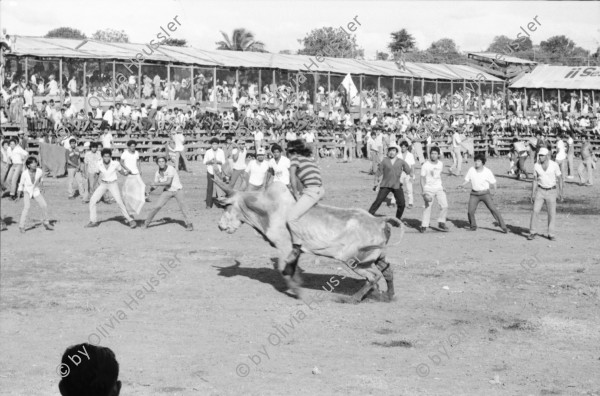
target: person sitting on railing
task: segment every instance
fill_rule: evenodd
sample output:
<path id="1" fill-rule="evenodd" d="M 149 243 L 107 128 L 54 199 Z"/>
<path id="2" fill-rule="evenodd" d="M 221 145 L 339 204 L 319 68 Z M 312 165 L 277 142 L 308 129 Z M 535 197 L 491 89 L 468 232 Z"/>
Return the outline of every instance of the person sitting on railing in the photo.
<path id="1" fill-rule="evenodd" d="M 188 110 L 187 113 L 184 113 L 184 124 L 183 129 L 188 130 L 193 130 L 195 126 L 196 122 L 194 116 L 193 118 L 193 114 L 192 110 Z"/>
<path id="2" fill-rule="evenodd" d="M 179 108 L 175 107 L 173 110 L 173 117 L 172 121 L 173 129 L 178 130 L 176 129 L 180 129 L 184 127 L 184 119 L 181 111 Z"/>
<path id="3" fill-rule="evenodd" d="M 27 104 L 23 106 L 23 116 L 25 119 L 27 123 L 28 130 L 32 131 L 37 129 L 36 128 L 36 112 Z"/>
<path id="4" fill-rule="evenodd" d="M 132 110 L 131 117 L 131 122 L 129 130 L 128 129 L 128 134 L 134 132 L 140 131 L 142 130 L 141 119 L 142 115 L 141 111 L 141 107 L 136 107 Z"/>
<path id="5" fill-rule="evenodd" d="M 78 113 L 75 115 L 73 123 L 77 131 L 81 132 L 82 133 L 86 132 L 89 127 L 91 123 L 91 122 L 88 121 L 88 118 L 84 111 L 84 109 L 80 109 Z"/>
<path id="6" fill-rule="evenodd" d="M 152 119 L 151 121 L 148 115 L 148 110 L 145 104 L 146 103 L 141 103 L 140 108 L 141 113 L 141 117 L 140 121 L 143 133 L 144 132 L 148 132 L 152 125 Z"/>

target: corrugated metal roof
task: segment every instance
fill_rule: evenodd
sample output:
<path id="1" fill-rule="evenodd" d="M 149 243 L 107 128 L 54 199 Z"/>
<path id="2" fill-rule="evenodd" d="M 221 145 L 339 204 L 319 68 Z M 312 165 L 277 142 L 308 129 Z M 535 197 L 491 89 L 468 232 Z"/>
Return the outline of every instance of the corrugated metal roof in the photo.
<path id="1" fill-rule="evenodd" d="M 458 65 L 416 63 L 407 62 L 403 71 L 393 61 L 371 61 L 341 58 L 323 57 L 320 62 L 313 56 L 215 50 L 210 51 L 187 47 L 178 47 L 161 45 L 154 49 L 145 44 L 104 42 L 89 39 L 85 40 L 16 36 L 16 41 L 11 53 L 18 56 L 28 56 L 54 58 L 113 59 L 128 62 L 141 57 L 144 61 L 163 62 L 209 67 L 238 68 L 259 68 L 309 72 L 364 75 L 431 79 L 444 80 L 483 79 L 487 81 L 501 82 L 501 79 L 468 66 Z"/>
<path id="2" fill-rule="evenodd" d="M 583 66 L 579 67 L 542 65 L 536 67 L 531 73 L 527 73 L 515 79 L 509 88 L 537 88 L 560 89 L 585 89 L 600 90 L 600 67 L 591 67 Z"/>
<path id="3" fill-rule="evenodd" d="M 500 61 L 508 63 L 519 64 L 534 65 L 538 63 L 535 62 L 519 58 L 491 52 L 471 52 L 467 55 L 473 55 L 487 59 Z"/>

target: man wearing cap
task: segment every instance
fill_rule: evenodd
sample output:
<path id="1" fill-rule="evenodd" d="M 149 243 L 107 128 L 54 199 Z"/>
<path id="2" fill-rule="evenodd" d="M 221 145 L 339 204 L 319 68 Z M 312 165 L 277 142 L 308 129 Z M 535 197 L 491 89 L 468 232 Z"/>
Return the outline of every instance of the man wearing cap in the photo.
<path id="1" fill-rule="evenodd" d="M 221 174 L 221 167 L 225 162 L 225 156 L 223 150 L 218 147 L 220 141 L 216 138 L 212 138 L 210 141 L 211 147 L 204 155 L 203 163 L 207 166 L 207 184 L 206 207 L 208 209 L 213 207 L 213 190 L 215 174 Z"/>
<path id="2" fill-rule="evenodd" d="M 548 214 L 548 238 L 553 241 L 555 238 L 555 227 L 557 188 L 558 184 L 558 196 L 561 201 L 563 200 L 563 180 L 560 168 L 556 162 L 552 161 L 549 157 L 549 150 L 545 147 L 541 147 L 538 153 L 539 161 L 534 166 L 534 178 L 532 188 L 531 202 L 533 203 L 533 210 L 530 223 L 530 233 L 526 239 L 533 240 L 536 235 L 536 230 L 538 221 L 538 217 L 544 203 L 546 203 Z"/>
<path id="3" fill-rule="evenodd" d="M 246 186 L 243 191 L 260 191 L 265 187 L 267 179 L 267 173 L 270 167 L 268 162 L 265 161 L 265 149 L 261 147 L 256 151 L 256 159 L 249 162 L 245 170 L 246 174 L 245 178 Z"/>
<path id="4" fill-rule="evenodd" d="M 377 179 L 381 178 L 378 195 L 369 210 L 370 214 L 374 215 L 380 206 L 387 197 L 390 192 L 395 196 L 397 208 L 396 213 L 396 218 L 401 219 L 405 208 L 405 203 L 404 194 L 400 178 L 403 172 L 410 174 L 412 169 L 405 161 L 398 157 L 399 150 L 397 145 L 392 145 L 388 147 L 387 156 L 378 164 Z"/>

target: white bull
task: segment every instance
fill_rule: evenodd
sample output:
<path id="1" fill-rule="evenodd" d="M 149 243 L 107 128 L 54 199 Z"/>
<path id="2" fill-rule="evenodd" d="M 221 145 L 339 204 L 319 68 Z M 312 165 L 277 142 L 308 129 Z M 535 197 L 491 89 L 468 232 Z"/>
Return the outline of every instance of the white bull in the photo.
<path id="1" fill-rule="evenodd" d="M 297 231 L 303 240 L 302 251 L 312 254 L 336 259 L 345 263 L 357 274 L 366 279 L 366 284 L 352 297 L 355 302 L 360 301 L 377 283 L 383 275 L 387 285 L 387 299 L 391 300 L 394 294 L 393 271 L 390 263 L 385 260 L 386 249 L 391 233 L 390 225 L 401 226 L 401 222 L 395 218 L 387 217 L 375 217 L 361 209 L 346 209 L 318 204 L 301 217 Z M 260 233 L 279 253 L 278 267 L 290 289 L 300 297 L 300 280 L 296 273 L 296 263 L 285 265 L 285 260 L 292 249 L 291 236 L 286 224 L 286 215 L 290 207 L 294 205 L 295 199 L 285 185 L 278 183 L 271 183 L 264 192 L 237 192 L 225 184 L 215 180 L 216 184 L 227 193 L 227 197 L 220 200 L 227 207 L 219 222 L 219 230 L 234 233 L 243 223 L 247 223 Z"/>

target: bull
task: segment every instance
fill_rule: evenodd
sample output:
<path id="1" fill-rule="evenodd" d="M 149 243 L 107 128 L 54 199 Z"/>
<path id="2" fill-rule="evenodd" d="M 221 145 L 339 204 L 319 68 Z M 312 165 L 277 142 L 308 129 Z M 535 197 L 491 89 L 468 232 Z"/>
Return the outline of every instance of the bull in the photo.
<path id="1" fill-rule="evenodd" d="M 397 227 L 403 225 L 398 219 L 390 217 L 375 217 L 361 209 L 347 209 L 318 204 L 302 216 L 297 227 L 303 241 L 302 252 L 332 258 L 343 262 L 357 274 L 366 280 L 365 285 L 352 296 L 352 301 L 356 303 L 362 300 L 367 293 L 377 287 L 377 283 L 383 276 L 387 285 L 387 291 L 382 297 L 389 302 L 394 297 L 393 270 L 391 264 L 386 261 L 386 249 L 391 233 L 390 225 Z M 226 208 L 218 224 L 219 230 L 233 233 L 245 222 L 261 234 L 270 244 L 278 250 L 278 268 L 292 292 L 301 299 L 300 278 L 296 271 L 297 261 L 286 265 L 285 261 L 292 249 L 291 235 L 286 222 L 286 213 L 295 203 L 294 197 L 284 184 L 276 182 L 272 183 L 262 192 L 238 192 L 215 178 L 215 182 L 227 195 L 219 200 Z"/>

